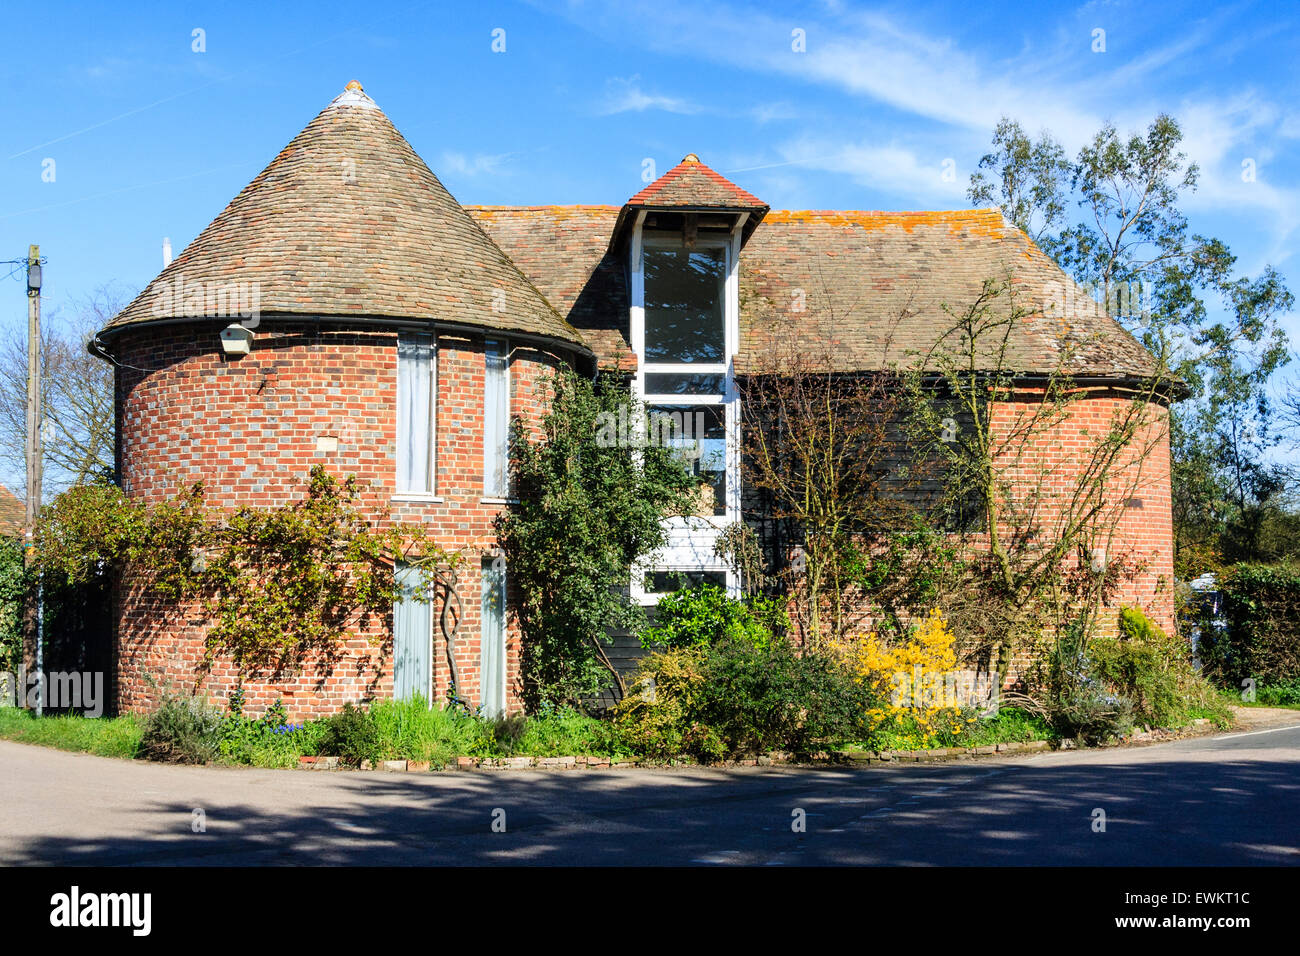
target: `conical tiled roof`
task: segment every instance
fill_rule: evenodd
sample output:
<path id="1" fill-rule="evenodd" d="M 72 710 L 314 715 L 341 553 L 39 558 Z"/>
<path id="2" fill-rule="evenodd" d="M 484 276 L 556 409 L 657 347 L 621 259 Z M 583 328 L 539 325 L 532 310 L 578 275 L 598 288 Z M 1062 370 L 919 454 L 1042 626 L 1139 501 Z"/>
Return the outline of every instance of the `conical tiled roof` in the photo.
<path id="1" fill-rule="evenodd" d="M 375 103 L 355 81 L 329 104 L 104 331 L 111 333 L 126 325 L 160 319 L 221 314 L 211 307 L 231 284 L 255 283 L 259 314 L 414 318 L 528 333 L 585 346 L 581 335 L 560 316 L 449 193 Z"/>
<path id="2" fill-rule="evenodd" d="M 669 208 L 673 207 L 766 210 L 768 205 L 725 178 L 703 163 L 696 154 L 690 153 L 677 165 L 628 200 L 627 206 L 640 207 Z"/>

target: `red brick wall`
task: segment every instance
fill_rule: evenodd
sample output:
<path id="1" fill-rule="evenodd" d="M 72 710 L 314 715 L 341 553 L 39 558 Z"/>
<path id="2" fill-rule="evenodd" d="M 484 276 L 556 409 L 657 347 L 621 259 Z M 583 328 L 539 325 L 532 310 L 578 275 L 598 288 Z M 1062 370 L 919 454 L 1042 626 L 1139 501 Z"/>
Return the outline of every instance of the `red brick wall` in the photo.
<path id="1" fill-rule="evenodd" d="M 1102 630 L 1113 633 L 1120 607 L 1138 605 L 1168 633 L 1174 629 L 1173 536 L 1167 408 L 1151 404 L 1143 408 L 1140 428 L 1109 469 L 1094 522 L 1108 561 L 1123 560 L 1133 572 L 1121 578 L 1103 613 Z M 1021 517 L 1006 514 L 1000 526 L 1005 537 L 1018 525 L 1037 528 L 1039 546 L 1059 541 L 1064 521 L 1081 510 L 1072 501 L 1101 438 L 1134 407 L 1132 397 L 1098 390 L 1067 404 L 1063 416 L 1046 424 L 1030 425 L 1040 406 L 1031 403 L 1003 402 L 993 407 L 991 422 L 1000 477 L 1009 484 L 1003 506 Z M 1021 647 L 1013 657 L 1006 684 L 1013 687 L 1034 665 L 1034 648 Z M 965 540 L 969 548 L 983 552 L 990 546 L 986 535 L 968 534 Z M 1032 502 L 1038 505 L 1032 517 L 1024 510 Z M 870 618 L 860 624 L 864 630 L 874 626 Z M 797 629 L 796 639 L 803 643 L 807 636 Z"/>
<path id="2" fill-rule="evenodd" d="M 463 610 L 456 652 L 461 697 L 480 703 L 479 670 L 481 555 L 495 545 L 491 522 L 503 505 L 483 500 L 483 339 L 451 334 L 439 336 L 436 462 L 438 501 L 394 501 L 396 460 L 396 332 L 262 324 L 250 355 L 225 361 L 214 325 L 160 327 L 126 331 L 113 343 L 118 365 L 119 469 L 124 490 L 133 497 L 159 502 L 201 479 L 210 505 L 223 508 L 280 505 L 302 497 L 311 466 L 323 463 L 336 475 L 354 474 L 367 485 L 363 500 L 376 518 L 387 507 L 394 521 L 424 524 L 438 546 L 464 553 L 458 584 Z M 156 703 L 159 687 L 201 688 L 215 700 L 224 702 L 237 677 L 229 661 L 218 660 L 208 672 L 201 667 L 204 626 L 194 615 L 153 601 L 139 584 L 125 579 L 116 590 L 117 690 L 121 710 L 147 710 Z M 282 682 L 245 681 L 248 712 L 257 714 L 281 696 L 293 719 L 331 714 L 346 702 L 392 695 L 391 617 L 368 628 L 354 627 L 328 680 L 316 667 Z M 545 378 L 557 359 L 512 341 L 511 412 L 531 423 L 539 418 Z M 519 634 L 513 616 L 507 616 L 508 706 L 518 709 Z M 445 644 L 435 628 L 434 693 L 444 696 L 450 679 Z M 337 452 L 317 452 L 319 436 L 337 438 Z"/>
<path id="3" fill-rule="evenodd" d="M 1108 564 L 1123 560 L 1134 572 L 1122 578 L 1109 606 L 1112 617 L 1121 606 L 1140 606 L 1160 626 L 1171 632 L 1174 626 L 1173 539 L 1168 412 L 1162 405 L 1148 404 L 1137 409 L 1131 396 L 1109 392 L 1094 392 L 1068 404 L 1062 420 L 1054 421 L 1049 428 L 1031 429 L 1025 441 L 1008 441 L 1000 450 L 1000 473 L 1015 487 L 1010 496 L 1022 504 L 1038 496 L 1039 510 L 1032 520 L 1043 540 L 1058 540 L 1069 515 L 1082 513 L 1084 506 L 1074 503 L 1076 492 L 1099 457 L 1094 453 L 1108 430 L 1138 414 L 1134 436 L 1106 470 L 1104 480 L 1093 482 L 1103 492 L 1091 523 Z M 1032 404 L 1000 403 L 993 411 L 993 433 L 1006 439 L 1017 433 L 1017 423 L 1034 414 Z"/>

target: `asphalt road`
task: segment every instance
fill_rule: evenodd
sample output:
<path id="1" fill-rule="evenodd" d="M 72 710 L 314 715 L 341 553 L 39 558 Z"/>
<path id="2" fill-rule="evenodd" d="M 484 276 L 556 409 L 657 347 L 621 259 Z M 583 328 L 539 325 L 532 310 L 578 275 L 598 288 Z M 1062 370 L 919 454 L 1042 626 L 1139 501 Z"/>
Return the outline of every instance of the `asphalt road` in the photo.
<path id="1" fill-rule="evenodd" d="M 1300 726 L 1142 747 L 858 769 L 790 769 L 409 773 L 309 772 L 177 767 L 80 755 L 0 741 L 0 863 L 98 865 L 528 864 L 965 865 L 1280 865 L 1300 863 Z M 1096 830 L 1097 810 L 1105 813 L 1105 831 Z M 800 810 L 806 831 L 792 830 Z"/>

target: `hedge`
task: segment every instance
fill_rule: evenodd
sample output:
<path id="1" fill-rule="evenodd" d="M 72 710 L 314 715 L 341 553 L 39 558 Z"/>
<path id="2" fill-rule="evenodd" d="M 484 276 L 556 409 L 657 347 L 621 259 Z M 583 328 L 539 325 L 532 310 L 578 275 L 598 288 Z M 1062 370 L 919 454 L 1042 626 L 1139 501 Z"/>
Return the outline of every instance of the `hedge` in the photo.
<path id="1" fill-rule="evenodd" d="M 1300 679 L 1300 564 L 1289 563 L 1274 565 L 1248 564 L 1238 565 L 1220 578 L 1219 585 L 1226 628 L 1205 627 L 1201 645 L 1201 661 L 1237 687 L 1246 679 L 1253 679 L 1258 686 L 1274 685 Z"/>

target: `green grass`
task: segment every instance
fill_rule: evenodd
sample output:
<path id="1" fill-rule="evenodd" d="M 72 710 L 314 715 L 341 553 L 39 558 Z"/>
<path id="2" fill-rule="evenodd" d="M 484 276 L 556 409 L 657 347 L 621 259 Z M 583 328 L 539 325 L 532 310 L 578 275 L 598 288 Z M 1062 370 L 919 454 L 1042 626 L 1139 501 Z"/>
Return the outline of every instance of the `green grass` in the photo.
<path id="1" fill-rule="evenodd" d="M 1046 721 L 1017 708 L 1002 708 L 995 717 L 980 720 L 950 746 L 980 747 L 1003 743 L 1026 742 L 1055 739 L 1055 734 Z"/>
<path id="2" fill-rule="evenodd" d="M 1257 688 L 1256 695 L 1256 703 L 1261 706 L 1276 707 L 1291 709 L 1300 709 L 1300 679 L 1275 685 L 1265 685 Z"/>
<path id="3" fill-rule="evenodd" d="M 430 708 L 424 700 L 378 701 L 369 710 L 380 740 L 375 759 L 427 761 L 436 766 L 454 765 L 457 756 L 629 756 L 631 752 L 610 724 L 569 710 L 530 718 L 481 719 L 440 705 Z M 0 707 L 0 738 L 93 754 L 129 758 L 137 756 L 148 719 L 132 715 L 95 719 L 73 716 L 36 717 L 22 709 Z M 308 721 L 278 733 L 261 721 L 228 717 L 221 725 L 216 763 L 267 768 L 296 768 L 301 756 L 321 754 L 327 728 L 325 721 Z"/>
<path id="4" fill-rule="evenodd" d="M 1241 691 L 1231 689 L 1220 689 L 1221 700 L 1228 706 L 1243 707 L 1264 707 L 1300 710 L 1300 681 L 1285 684 L 1260 686 L 1256 688 L 1255 700 L 1251 701 L 1242 700 Z"/>
<path id="5" fill-rule="evenodd" d="M 379 735 L 379 759 L 428 761 L 436 766 L 454 763 L 456 757 L 475 753 L 484 746 L 483 723 L 459 711 L 440 705 L 430 707 L 421 697 L 409 700 L 376 702 L 369 710 Z"/>
<path id="6" fill-rule="evenodd" d="M 370 709 L 380 738 L 380 759 L 399 759 L 427 761 L 434 765 L 449 765 L 462 755 L 490 757 L 519 756 L 622 756 L 630 753 L 610 723 L 567 710 L 534 717 L 511 717 L 494 720 L 474 717 L 440 705 L 430 708 L 422 699 L 402 701 L 380 701 Z"/>
<path id="7" fill-rule="evenodd" d="M 106 717 L 95 718 L 57 715 L 38 718 L 28 710 L 0 706 L 0 738 L 76 752 L 89 753 L 102 756 L 132 758 L 138 753 L 144 722 L 131 714 L 111 719 Z"/>
<path id="8" fill-rule="evenodd" d="M 301 756 L 317 754 L 324 731 L 322 722 L 310 722 L 300 725 L 291 732 L 276 734 L 254 721 L 245 721 L 238 724 L 228 720 L 220 746 L 218 763 L 277 769 L 291 769 L 297 767 Z"/>
<path id="9" fill-rule="evenodd" d="M 499 756 L 604 756 L 611 757 L 630 756 L 632 752 L 611 723 L 585 716 L 570 709 L 516 721 L 515 726 L 520 728 L 516 734 L 501 731 L 502 725 L 509 725 L 509 721 L 497 721 L 493 726 L 492 748 Z"/>
<path id="10" fill-rule="evenodd" d="M 910 719 L 899 719 L 876 730 L 871 740 L 863 744 L 868 750 L 924 750 L 957 747 L 963 748 L 988 746 L 1003 743 L 1054 740 L 1056 736 L 1046 721 L 1016 708 L 1002 708 L 996 716 L 979 718 L 956 733 L 941 730 L 928 736 Z"/>

